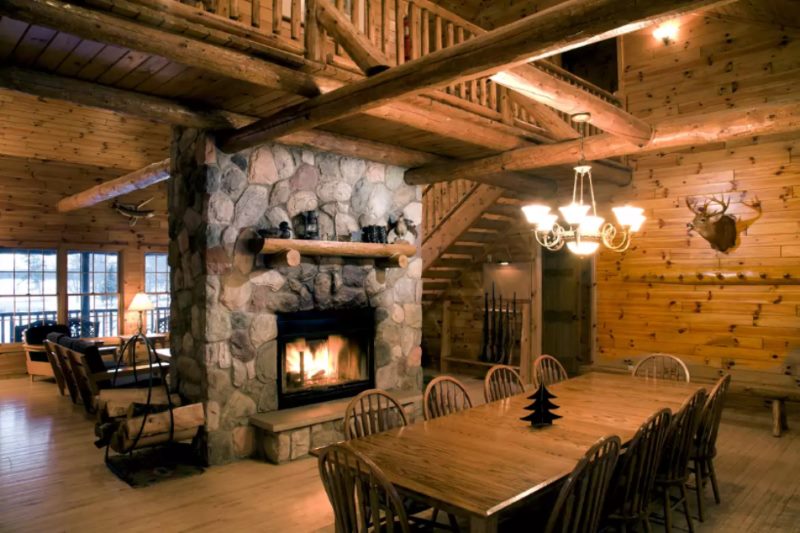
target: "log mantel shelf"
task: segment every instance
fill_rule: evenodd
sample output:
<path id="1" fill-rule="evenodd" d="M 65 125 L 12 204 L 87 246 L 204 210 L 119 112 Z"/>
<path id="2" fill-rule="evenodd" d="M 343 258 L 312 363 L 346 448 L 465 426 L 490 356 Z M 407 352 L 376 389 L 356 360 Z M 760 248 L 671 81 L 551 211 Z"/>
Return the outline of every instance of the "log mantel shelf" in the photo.
<path id="1" fill-rule="evenodd" d="M 286 263 L 293 267 L 299 264 L 301 255 L 315 256 L 376 259 L 376 266 L 405 268 L 408 264 L 408 257 L 416 255 L 417 249 L 415 245 L 407 243 L 399 243 L 391 244 L 311 240 L 287 239 L 268 238 L 263 240 L 261 248 L 261 253 L 269 258 L 285 258 Z"/>

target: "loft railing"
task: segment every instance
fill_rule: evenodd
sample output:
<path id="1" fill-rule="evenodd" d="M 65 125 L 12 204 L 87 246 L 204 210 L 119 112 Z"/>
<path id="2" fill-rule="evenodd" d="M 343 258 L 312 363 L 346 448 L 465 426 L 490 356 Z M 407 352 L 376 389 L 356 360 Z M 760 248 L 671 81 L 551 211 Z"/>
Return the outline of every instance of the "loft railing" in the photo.
<path id="1" fill-rule="evenodd" d="M 448 182 L 439 182 L 426 186 L 423 190 L 423 214 L 422 218 L 423 232 L 423 239 L 427 238 L 472 192 L 479 184 L 466 180 L 457 180 Z"/>

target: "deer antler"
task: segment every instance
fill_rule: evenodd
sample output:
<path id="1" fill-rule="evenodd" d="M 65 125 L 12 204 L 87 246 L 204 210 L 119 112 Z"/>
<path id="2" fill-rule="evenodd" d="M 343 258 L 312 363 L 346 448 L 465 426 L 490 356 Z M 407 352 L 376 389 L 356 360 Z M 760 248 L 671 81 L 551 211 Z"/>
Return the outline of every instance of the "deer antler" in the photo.
<path id="1" fill-rule="evenodd" d="M 687 207 L 694 213 L 698 215 L 703 214 L 708 204 L 706 203 L 703 207 L 699 208 L 697 206 L 697 201 L 691 197 L 687 196 L 685 200 Z"/>
<path id="2" fill-rule="evenodd" d="M 725 214 L 730 204 L 730 198 L 728 198 L 726 202 L 724 196 L 718 200 L 714 195 L 705 205 L 704 210 L 708 216 L 721 216 Z M 721 210 L 713 213 L 708 213 L 708 208 L 711 203 L 721 206 Z"/>

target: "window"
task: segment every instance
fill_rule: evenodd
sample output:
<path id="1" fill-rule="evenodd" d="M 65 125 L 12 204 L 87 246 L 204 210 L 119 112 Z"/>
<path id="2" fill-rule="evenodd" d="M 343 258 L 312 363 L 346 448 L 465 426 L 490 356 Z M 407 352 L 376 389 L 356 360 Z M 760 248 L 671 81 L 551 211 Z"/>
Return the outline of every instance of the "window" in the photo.
<path id="1" fill-rule="evenodd" d="M 170 274 L 166 253 L 146 253 L 145 258 L 145 290 L 156 308 L 146 313 L 146 331 L 151 332 L 163 333 L 169 331 L 170 311 L 170 285 L 169 278 Z"/>
<path id="2" fill-rule="evenodd" d="M 118 253 L 70 251 L 67 255 L 67 284 L 69 325 L 73 337 L 92 337 L 115 336 L 119 330 L 119 286 Z"/>
<path id="3" fill-rule="evenodd" d="M 15 249 L 0 249 L 0 343 L 22 342 L 22 331 L 32 326 L 57 323 L 58 300 L 57 295 L 57 250 Z"/>

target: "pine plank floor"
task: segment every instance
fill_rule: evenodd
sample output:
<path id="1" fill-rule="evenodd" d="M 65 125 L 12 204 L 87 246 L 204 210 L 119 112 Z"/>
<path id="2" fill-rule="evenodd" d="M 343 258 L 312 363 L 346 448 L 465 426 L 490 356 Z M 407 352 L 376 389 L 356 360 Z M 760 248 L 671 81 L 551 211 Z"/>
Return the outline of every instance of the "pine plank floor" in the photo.
<path id="1" fill-rule="evenodd" d="M 78 407 L 57 395 L 55 385 L 49 382 L 30 382 L 26 379 L 0 380 L 0 532 L 35 531 L 110 531 L 114 533 L 133 531 L 203 531 L 332 532 L 333 515 L 319 480 L 315 461 L 310 459 L 279 466 L 249 460 L 211 468 L 199 476 L 169 481 L 143 489 L 131 489 L 107 470 L 103 463 L 103 452 L 93 447 L 93 424 Z M 769 411 L 759 405 L 737 403 L 726 410 L 720 434 L 720 456 L 717 463 L 723 499 L 722 505 L 713 505 L 709 488 L 706 523 L 696 525 L 696 531 L 753 532 L 800 532 L 800 419 L 796 405 L 789 405 L 791 430 L 779 439 L 771 437 Z M 482 396 L 476 379 L 467 385 L 477 400 Z M 686 530 L 681 520 L 676 517 L 677 530 Z"/>

